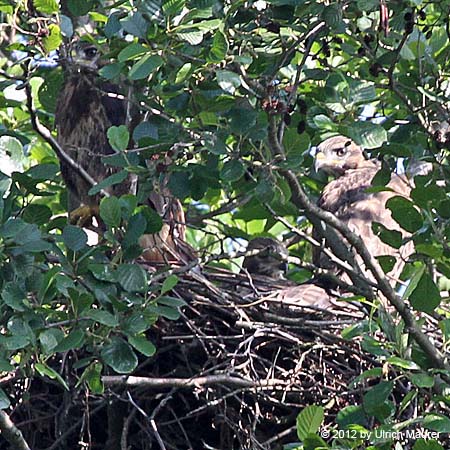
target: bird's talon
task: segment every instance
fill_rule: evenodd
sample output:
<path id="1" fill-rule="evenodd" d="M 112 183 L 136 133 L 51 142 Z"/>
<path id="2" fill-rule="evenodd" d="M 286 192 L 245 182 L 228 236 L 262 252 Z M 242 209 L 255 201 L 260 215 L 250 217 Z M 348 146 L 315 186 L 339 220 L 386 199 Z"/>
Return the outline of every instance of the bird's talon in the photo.
<path id="1" fill-rule="evenodd" d="M 80 227 L 84 227 L 92 223 L 92 217 L 96 214 L 90 206 L 83 205 L 70 212 L 69 217 L 69 222 L 74 225 L 76 225 Z"/>

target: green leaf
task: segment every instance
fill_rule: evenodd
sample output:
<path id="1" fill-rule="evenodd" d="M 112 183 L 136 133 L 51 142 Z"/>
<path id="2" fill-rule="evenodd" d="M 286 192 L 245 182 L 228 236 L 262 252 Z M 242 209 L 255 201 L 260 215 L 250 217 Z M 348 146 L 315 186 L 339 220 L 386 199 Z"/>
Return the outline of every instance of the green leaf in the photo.
<path id="1" fill-rule="evenodd" d="M 46 52 L 49 53 L 59 48 L 62 42 L 62 36 L 61 31 L 59 26 L 55 24 L 50 24 L 48 27 L 48 35 L 42 39 L 42 44 Z"/>
<path id="2" fill-rule="evenodd" d="M 387 362 L 394 366 L 409 370 L 418 370 L 419 366 L 415 363 L 413 361 L 409 361 L 398 357 L 393 356 L 389 358 L 388 357 Z"/>
<path id="3" fill-rule="evenodd" d="M 240 108 L 235 108 L 230 110 L 229 114 L 230 120 L 230 127 L 232 132 L 243 135 L 249 132 L 250 129 L 256 125 L 257 117 L 257 113 L 254 109 Z"/>
<path id="4" fill-rule="evenodd" d="M 239 180 L 243 176 L 245 172 L 245 168 L 243 164 L 238 160 L 230 160 L 225 163 L 221 171 L 221 179 L 227 182 L 233 182 Z"/>
<path id="5" fill-rule="evenodd" d="M 39 204 L 29 204 L 24 210 L 22 216 L 24 220 L 30 223 L 34 223 L 38 225 L 43 225 L 48 223 L 52 215 L 52 211 L 48 206 Z"/>
<path id="6" fill-rule="evenodd" d="M 62 340 L 57 345 L 54 350 L 56 352 L 64 352 L 81 348 L 85 341 L 85 334 L 82 330 L 78 329 L 74 329 Z"/>
<path id="7" fill-rule="evenodd" d="M 40 86 L 38 92 L 38 99 L 41 104 L 47 111 L 51 112 L 55 112 L 57 99 L 63 83 L 64 79 L 62 71 L 56 70 L 52 70 L 50 73 L 46 74 L 44 81 Z"/>
<path id="8" fill-rule="evenodd" d="M 340 4 L 334 3 L 332 5 L 326 6 L 322 12 L 322 18 L 332 30 L 342 31 L 343 25 L 344 27 L 342 8 Z"/>
<path id="9" fill-rule="evenodd" d="M 122 241 L 122 247 L 129 247 L 132 245 L 137 243 L 139 238 L 143 235 L 146 230 L 147 226 L 147 222 L 143 213 L 139 213 L 130 217 L 126 231 L 124 237 Z"/>
<path id="10" fill-rule="evenodd" d="M 144 215 L 146 221 L 146 225 L 145 234 L 151 234 L 156 233 L 160 231 L 163 225 L 162 217 L 152 208 L 146 206 L 140 208 L 140 212 Z"/>
<path id="11" fill-rule="evenodd" d="M 147 53 L 149 50 L 148 48 L 138 43 L 131 43 L 120 51 L 118 55 L 118 60 L 119 62 L 123 62 L 140 58 L 143 54 Z"/>
<path id="12" fill-rule="evenodd" d="M 128 33 L 140 38 L 145 38 L 148 28 L 148 23 L 142 14 L 138 11 L 131 14 L 126 18 L 120 20 L 120 24 L 124 30 Z"/>
<path id="13" fill-rule="evenodd" d="M 424 220 L 422 216 L 419 211 L 415 208 L 413 203 L 405 198 L 400 196 L 395 196 L 386 201 L 386 207 L 391 210 L 392 217 L 402 228 L 411 233 L 418 231 L 423 225 Z"/>
<path id="14" fill-rule="evenodd" d="M 299 439 L 303 441 L 308 435 L 316 433 L 321 425 L 323 421 L 324 417 L 324 411 L 323 407 L 315 405 L 310 405 L 303 409 L 298 415 L 296 421 L 297 435 Z"/>
<path id="15" fill-rule="evenodd" d="M 19 140 L 11 136 L 0 136 L 0 156 L 3 162 L 1 169 L 4 173 L 9 174 L 13 171 L 21 171 L 23 166 L 22 163 L 24 160 L 23 146 Z M 9 168 L 7 169 L 7 165 Z"/>
<path id="16" fill-rule="evenodd" d="M 420 388 L 432 388 L 434 385 L 434 377 L 429 375 L 425 373 L 416 373 L 411 375 L 411 382 L 416 386 Z"/>
<path id="17" fill-rule="evenodd" d="M 125 65 L 124 63 L 116 63 L 108 64 L 101 68 L 99 71 L 100 76 L 108 80 L 118 77 L 122 70 Z"/>
<path id="18" fill-rule="evenodd" d="M 0 344 L 4 349 L 13 351 L 15 350 L 22 349 L 29 345 L 30 344 L 30 340 L 28 336 L 14 336 L 8 337 L 0 336 Z"/>
<path id="19" fill-rule="evenodd" d="M 447 434 L 450 433 L 450 418 L 446 416 L 436 413 L 426 414 L 423 421 L 423 426 L 428 429 Z"/>
<path id="20" fill-rule="evenodd" d="M 67 6 L 73 16 L 81 16 L 85 15 L 93 8 L 94 4 L 94 0 L 67 0 Z"/>
<path id="21" fill-rule="evenodd" d="M 27 294 L 19 287 L 17 283 L 9 282 L 4 285 L 1 295 L 3 302 L 8 306 L 14 310 L 22 312 L 27 309 L 26 302 Z"/>
<path id="22" fill-rule="evenodd" d="M 110 38 L 120 31 L 122 28 L 122 23 L 121 25 L 119 18 L 120 20 L 121 13 L 117 11 L 111 14 L 108 18 L 107 22 L 104 29 L 105 35 L 108 38 Z"/>
<path id="23" fill-rule="evenodd" d="M 417 439 L 413 447 L 413 450 L 444 450 L 444 449 L 436 440 L 428 439 L 424 439 L 420 438 L 422 439 Z"/>
<path id="24" fill-rule="evenodd" d="M 103 366 L 101 363 L 97 362 L 88 366 L 88 367 L 82 375 L 82 380 L 85 380 L 88 386 L 92 393 L 100 395 L 104 393 L 104 386 L 101 377 Z"/>
<path id="25" fill-rule="evenodd" d="M 101 200 L 100 205 L 100 216 L 107 226 L 112 227 L 119 227 L 121 220 L 121 210 L 119 201 L 117 197 L 112 196 L 110 197 L 106 197 Z"/>
<path id="26" fill-rule="evenodd" d="M 147 277 L 146 273 L 142 267 L 134 264 L 120 264 L 116 271 L 116 278 L 119 283 L 125 291 L 130 292 L 145 292 L 148 288 Z"/>
<path id="27" fill-rule="evenodd" d="M 4 391 L 0 387 L 0 410 L 8 409 L 11 403 L 8 397 Z"/>
<path id="28" fill-rule="evenodd" d="M 109 143 L 114 150 L 119 151 L 123 151 L 127 149 L 130 137 L 129 131 L 125 125 L 121 125 L 119 126 L 112 126 L 108 129 L 107 134 L 108 139 Z"/>
<path id="29" fill-rule="evenodd" d="M 123 331 L 128 335 L 137 335 L 143 333 L 152 327 L 158 318 L 156 314 L 152 314 L 150 317 L 148 314 L 144 314 L 140 312 L 137 312 L 127 317 L 123 322 Z"/>
<path id="30" fill-rule="evenodd" d="M 345 407 L 339 411 L 336 417 L 336 422 L 341 430 L 347 427 L 351 424 L 357 424 L 362 425 L 366 423 L 367 418 L 361 405 L 351 405 L 346 407 Z"/>
<path id="31" fill-rule="evenodd" d="M 393 256 L 386 255 L 382 255 L 376 257 L 384 273 L 386 274 L 390 272 L 394 269 L 396 262 L 396 258 Z"/>
<path id="32" fill-rule="evenodd" d="M 376 415 L 383 406 L 387 400 L 392 391 L 393 387 L 393 382 L 387 382 L 383 381 L 378 384 L 370 388 L 366 393 L 363 398 L 363 405 L 365 410 L 367 414 L 372 415 Z"/>
<path id="33" fill-rule="evenodd" d="M 41 344 L 43 353 L 49 355 L 53 353 L 58 344 L 64 337 L 63 333 L 60 329 L 56 328 L 53 328 L 42 331 L 39 335 L 39 340 Z"/>
<path id="34" fill-rule="evenodd" d="M 153 72 L 164 64 L 164 60 L 158 55 L 152 55 L 148 54 L 134 64 L 129 73 L 128 77 L 132 80 L 138 80 L 146 78 Z"/>
<path id="35" fill-rule="evenodd" d="M 85 313 L 86 317 L 96 321 L 97 322 L 112 328 L 116 327 L 120 324 L 116 316 L 112 314 L 107 311 L 98 309 L 92 309 Z"/>
<path id="36" fill-rule="evenodd" d="M 116 280 L 115 275 L 111 266 L 107 264 L 99 264 L 91 263 L 88 267 L 90 272 L 91 272 L 96 279 L 103 281 L 111 282 L 115 282 Z"/>
<path id="37" fill-rule="evenodd" d="M 209 62 L 218 63 L 225 59 L 228 51 L 228 42 L 225 35 L 220 31 L 216 31 L 209 54 L 208 58 Z"/>
<path id="38" fill-rule="evenodd" d="M 46 376 L 51 379 L 55 379 L 69 392 L 69 388 L 67 384 L 64 380 L 59 373 L 58 373 L 53 369 L 44 363 L 37 363 L 36 362 L 35 367 L 38 373 L 42 376 Z"/>
<path id="39" fill-rule="evenodd" d="M 305 437 L 303 444 L 304 442 L 304 450 L 325 450 L 330 448 L 323 439 L 319 436 L 315 434 L 310 434 Z"/>
<path id="40" fill-rule="evenodd" d="M 403 242 L 403 237 L 401 233 L 397 230 L 391 230 L 386 227 L 382 224 L 378 222 L 372 222 L 372 229 L 373 233 L 381 239 L 381 241 L 387 244 L 392 247 L 397 249 L 401 247 Z"/>
<path id="41" fill-rule="evenodd" d="M 150 308 L 151 312 L 153 312 L 160 316 L 161 316 L 170 320 L 178 320 L 180 317 L 180 313 L 178 308 L 169 307 L 161 305 L 157 305 Z"/>
<path id="42" fill-rule="evenodd" d="M 133 132 L 133 138 L 135 141 L 139 141 L 140 139 L 148 137 L 149 138 L 156 140 L 159 138 L 158 129 L 157 125 L 153 123 L 146 121 L 144 121 L 137 125 Z"/>
<path id="43" fill-rule="evenodd" d="M 58 13 L 59 9 L 59 1 L 57 0 L 33 0 L 33 4 L 37 11 L 41 13 L 48 14 L 54 14 Z"/>
<path id="44" fill-rule="evenodd" d="M 129 336 L 128 341 L 134 348 L 147 357 L 151 357 L 152 356 L 156 353 L 156 349 L 155 345 L 151 342 L 144 336 Z"/>
<path id="45" fill-rule="evenodd" d="M 32 167 L 25 173 L 35 180 L 44 181 L 51 180 L 55 179 L 57 175 L 60 170 L 59 166 L 55 164 L 50 163 L 48 164 L 39 164 Z"/>
<path id="46" fill-rule="evenodd" d="M 336 126 L 332 120 L 327 116 L 323 114 L 320 114 L 313 116 L 311 125 L 318 129 L 332 131 L 336 129 Z"/>
<path id="47" fill-rule="evenodd" d="M 438 288 L 431 277 L 428 272 L 424 271 L 417 285 L 409 297 L 411 304 L 415 310 L 425 312 L 431 314 L 437 306 L 439 306 L 441 299 L 440 293 Z"/>
<path id="48" fill-rule="evenodd" d="M 161 288 L 161 295 L 162 295 L 173 289 L 175 287 L 179 280 L 177 276 L 173 274 L 171 275 L 170 275 L 165 279 Z"/>
<path id="49" fill-rule="evenodd" d="M 177 74 L 175 79 L 175 83 L 178 84 L 183 82 L 188 79 L 189 75 L 191 74 L 192 68 L 192 64 L 190 63 L 185 63 L 180 69 Z"/>
<path id="50" fill-rule="evenodd" d="M 184 40 L 193 46 L 198 45 L 203 41 L 203 39 L 205 32 L 203 31 L 185 31 L 177 33 L 177 35 L 180 39 Z"/>
<path id="51" fill-rule="evenodd" d="M 84 230 L 76 226 L 70 225 L 66 225 L 63 230 L 62 237 L 65 244 L 69 249 L 73 251 L 77 251 L 81 250 L 85 247 L 87 243 L 88 237 Z"/>
<path id="52" fill-rule="evenodd" d="M 241 83 L 241 79 L 239 75 L 231 71 L 225 70 L 220 70 L 216 72 L 217 81 L 220 87 L 226 92 L 232 94 L 236 91 L 236 89 L 240 87 Z"/>
<path id="53" fill-rule="evenodd" d="M 185 0 L 165 0 L 162 5 L 162 9 L 166 17 L 167 16 L 171 16 L 178 15 L 183 9 L 185 4 Z"/>
<path id="54" fill-rule="evenodd" d="M 102 349 L 101 354 L 103 361 L 114 370 L 118 373 L 130 373 L 137 367 L 138 361 L 136 355 L 129 344 L 119 337 L 113 337 L 110 344 L 107 345 Z"/>
<path id="55" fill-rule="evenodd" d="M 385 129 L 380 125 L 367 121 L 359 121 L 361 122 L 356 122 L 350 127 L 346 130 L 346 134 L 365 149 L 370 149 L 377 148 L 383 145 L 387 140 L 387 133 Z"/>
<path id="56" fill-rule="evenodd" d="M 183 307 L 181 306 L 186 306 L 187 303 L 183 300 L 178 298 L 167 296 L 162 296 L 164 297 L 160 297 L 157 299 L 158 305 L 162 305 L 169 306 L 176 308 Z"/>
<path id="57" fill-rule="evenodd" d="M 372 186 L 385 186 L 388 184 L 391 179 L 392 174 L 389 165 L 387 164 L 383 161 L 381 167 L 375 175 L 371 183 Z"/>
<path id="58" fill-rule="evenodd" d="M 88 192 L 89 195 L 95 195 L 101 191 L 102 189 L 105 190 L 109 187 L 121 183 L 127 178 L 128 174 L 127 170 L 122 170 L 109 176 L 101 181 L 91 188 Z"/>
<path id="59" fill-rule="evenodd" d="M 168 186 L 170 190 L 176 197 L 180 199 L 184 199 L 190 195 L 190 183 L 189 174 L 186 172 L 173 172 L 169 178 Z"/>

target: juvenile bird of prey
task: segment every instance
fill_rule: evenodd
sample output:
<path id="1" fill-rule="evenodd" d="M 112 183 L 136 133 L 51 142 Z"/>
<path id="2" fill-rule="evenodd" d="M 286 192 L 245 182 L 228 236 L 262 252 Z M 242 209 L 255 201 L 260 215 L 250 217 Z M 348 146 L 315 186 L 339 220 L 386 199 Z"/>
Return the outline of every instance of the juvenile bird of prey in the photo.
<path id="1" fill-rule="evenodd" d="M 366 192 L 371 185 L 373 179 L 380 168 L 378 161 L 368 160 L 364 157 L 362 148 L 345 136 L 336 136 L 326 140 L 318 146 L 315 163 L 316 170 L 322 170 L 337 177 L 326 185 L 319 200 L 319 206 L 328 211 L 332 212 L 363 240 L 369 252 L 375 257 L 386 255 L 392 256 L 396 258 L 395 266 L 388 275 L 395 280 L 399 277 L 406 259 L 413 251 L 413 242 L 409 242 L 398 249 L 394 248 L 383 242 L 372 230 L 372 223 L 377 221 L 389 229 L 400 231 L 405 239 L 408 235 L 391 216 L 391 211 L 385 207 L 387 200 L 397 195 L 409 197 L 410 186 L 406 178 L 393 174 L 387 186 L 388 190 L 377 192 Z M 315 253 L 315 262 L 323 267 L 330 266 L 329 262 L 323 255 Z M 361 263 L 361 258 L 356 258 L 357 262 Z"/>
<path id="2" fill-rule="evenodd" d="M 125 124 L 127 105 L 117 86 L 101 79 L 98 73 L 100 54 L 95 46 L 86 42 L 80 41 L 74 45 L 65 67 L 65 80 L 57 102 L 55 121 L 59 143 L 63 151 L 97 183 L 120 170 L 105 163 L 104 157 L 115 153 L 108 141 L 107 132 L 110 127 Z M 192 250 L 185 242 L 185 218 L 181 203 L 173 197 L 165 186 L 160 184 L 158 179 L 154 184 L 158 184 L 150 195 L 147 203 L 163 218 L 163 227 L 159 233 L 143 235 L 139 242 L 144 251 L 143 258 L 150 262 L 162 262 L 185 261 L 192 258 Z M 92 216 L 98 217 L 98 209 L 101 198 L 99 194 L 93 196 L 88 194 L 92 184 L 84 178 L 80 172 L 61 157 L 60 162 L 62 175 L 68 190 L 68 209 L 72 221 L 84 226 Z M 125 180 L 105 189 L 111 195 L 119 196 L 135 192 L 135 176 L 128 175 Z"/>
<path id="3" fill-rule="evenodd" d="M 250 274 L 266 276 L 275 279 L 284 279 L 284 273 L 286 273 L 288 252 L 285 246 L 279 241 L 275 239 L 266 237 L 258 237 L 251 240 L 250 241 L 247 248 L 247 254 L 244 259 L 242 267 L 247 270 Z"/>
<path id="4" fill-rule="evenodd" d="M 101 181 L 119 170 L 106 164 L 101 158 L 115 153 L 108 142 L 107 131 L 109 127 L 124 124 L 126 117 L 126 105 L 123 99 L 118 98 L 119 90 L 117 86 L 100 79 L 97 72 L 100 53 L 97 47 L 87 42 L 80 41 L 74 45 L 65 63 L 65 79 L 57 101 L 55 120 L 58 141 L 64 152 L 97 182 Z M 68 190 L 68 209 L 73 221 L 79 220 L 81 224 L 85 223 L 93 216 L 97 216 L 100 199 L 99 195 L 89 196 L 88 192 L 92 186 L 80 173 L 63 159 L 60 159 L 61 173 Z M 110 194 L 119 196 L 130 192 L 132 179 L 128 179 L 107 189 Z"/>

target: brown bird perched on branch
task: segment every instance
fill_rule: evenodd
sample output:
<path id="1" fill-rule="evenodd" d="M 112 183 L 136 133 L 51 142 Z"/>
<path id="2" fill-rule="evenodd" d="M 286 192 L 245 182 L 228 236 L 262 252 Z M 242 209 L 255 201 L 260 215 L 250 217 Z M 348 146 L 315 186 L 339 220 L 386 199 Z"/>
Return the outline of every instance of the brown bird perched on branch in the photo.
<path id="1" fill-rule="evenodd" d="M 96 46 L 87 42 L 79 41 L 73 45 L 65 65 L 65 80 L 57 102 L 55 121 L 59 143 L 63 151 L 72 162 L 60 157 L 61 172 L 68 190 L 68 208 L 71 221 L 83 225 L 87 224 L 94 215 L 101 224 L 98 212 L 101 195 L 88 195 L 93 185 L 122 169 L 110 166 L 105 162 L 104 157 L 116 153 L 108 141 L 107 132 L 110 127 L 126 124 L 127 101 L 120 93 L 119 87 L 100 78 L 98 73 L 100 53 Z M 142 235 L 139 242 L 144 251 L 143 258 L 150 262 L 170 263 L 176 261 L 185 262 L 194 257 L 194 252 L 185 242 L 185 216 L 181 203 L 173 196 L 165 185 L 167 180 L 154 180 L 154 190 L 150 195 L 147 202 L 161 217 L 164 223 L 159 233 Z M 105 189 L 107 194 L 118 196 L 135 193 L 136 177 L 129 174 L 124 180 Z"/>
<path id="2" fill-rule="evenodd" d="M 395 230 L 401 232 L 404 239 L 409 236 L 391 216 L 391 212 L 386 206 L 386 201 L 395 196 L 409 197 L 410 187 L 407 179 L 394 173 L 384 191 L 375 192 L 366 192 L 371 186 L 373 178 L 380 169 L 379 161 L 367 160 L 364 155 L 362 148 L 345 136 L 337 136 L 328 139 L 321 143 L 318 147 L 315 159 L 315 167 L 317 171 L 322 170 L 337 178 L 326 185 L 319 200 L 319 206 L 328 211 L 332 212 L 363 240 L 369 252 L 375 257 L 386 255 L 396 257 L 396 263 L 388 275 L 396 281 L 403 268 L 406 259 L 413 251 L 413 243 L 409 241 L 398 249 L 386 244 L 376 235 L 372 229 L 373 222 L 378 222 L 390 230 Z M 323 267 L 330 267 L 330 261 L 320 252 L 315 251 L 315 263 Z M 356 262 L 361 262 L 361 258 L 356 258 Z"/>
<path id="3" fill-rule="evenodd" d="M 284 279 L 284 273 L 286 273 L 288 252 L 286 248 L 282 243 L 275 239 L 266 237 L 258 237 L 251 240 L 250 241 L 247 248 L 247 254 L 244 259 L 242 267 L 247 270 L 250 274 L 266 276 L 275 279 Z"/>
<path id="4" fill-rule="evenodd" d="M 119 97 L 119 88 L 114 84 L 101 80 L 97 73 L 101 53 L 96 46 L 88 42 L 80 41 L 72 46 L 64 63 L 65 69 L 65 79 L 57 101 L 55 120 L 58 142 L 67 156 L 91 177 L 94 182 L 99 182 L 120 170 L 105 163 L 101 158 L 115 153 L 108 141 L 107 132 L 109 127 L 124 124 L 126 119 L 126 101 Z M 92 185 L 81 172 L 60 157 L 61 172 L 68 190 L 68 209 L 72 221 L 85 225 L 93 215 L 98 217 L 98 210 L 100 195 L 88 195 Z M 131 192 L 131 176 L 127 180 L 106 189 L 109 194 L 118 196 Z"/>

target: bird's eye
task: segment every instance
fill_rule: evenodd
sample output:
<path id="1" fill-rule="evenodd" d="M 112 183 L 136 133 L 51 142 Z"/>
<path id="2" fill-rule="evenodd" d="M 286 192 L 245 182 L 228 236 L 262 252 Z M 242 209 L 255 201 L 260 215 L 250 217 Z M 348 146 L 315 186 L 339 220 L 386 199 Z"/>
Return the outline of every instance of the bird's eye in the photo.
<path id="1" fill-rule="evenodd" d="M 85 50 L 85 55 L 88 59 L 92 59 L 93 58 L 97 55 L 98 51 L 95 47 L 90 47 Z"/>
<path id="2" fill-rule="evenodd" d="M 346 152 L 345 148 L 339 148 L 335 150 L 335 152 L 338 157 L 343 157 Z"/>

